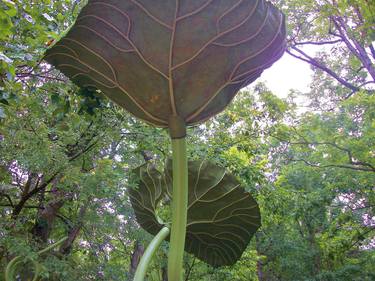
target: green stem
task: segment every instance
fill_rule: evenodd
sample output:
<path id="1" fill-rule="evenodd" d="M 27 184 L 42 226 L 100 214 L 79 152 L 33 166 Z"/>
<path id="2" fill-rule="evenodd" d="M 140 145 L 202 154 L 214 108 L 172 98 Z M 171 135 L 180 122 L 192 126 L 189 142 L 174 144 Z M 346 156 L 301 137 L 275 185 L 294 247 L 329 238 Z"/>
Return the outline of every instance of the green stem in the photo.
<path id="1" fill-rule="evenodd" d="M 187 219 L 188 189 L 188 171 L 186 147 L 186 139 L 184 138 L 172 139 L 173 167 L 173 177 L 172 224 L 170 240 L 170 247 L 168 261 L 168 280 L 175 281 L 182 281 L 183 265 L 183 258 L 185 242 Z"/>
<path id="2" fill-rule="evenodd" d="M 146 275 L 147 269 L 149 265 L 152 258 L 162 242 L 163 241 L 164 241 L 169 234 L 170 233 L 169 228 L 165 227 L 163 227 L 159 232 L 153 239 L 147 248 L 141 259 L 139 264 L 135 273 L 134 281 L 143 281 Z"/>
<path id="3" fill-rule="evenodd" d="M 23 257 L 21 256 L 17 256 L 9 262 L 6 268 L 5 273 L 5 281 L 10 281 L 14 280 L 14 273 L 16 265 L 17 265 L 22 262 Z"/>
<path id="4" fill-rule="evenodd" d="M 14 279 L 14 273 L 17 266 L 19 264 L 23 262 L 24 257 L 20 256 L 17 256 L 11 260 L 7 266 L 5 272 L 5 281 L 13 281 Z M 51 245 L 44 249 L 38 252 L 38 256 L 60 245 L 66 240 L 68 239 L 68 237 L 64 237 L 64 238 Z M 34 266 L 34 276 L 33 281 L 35 281 L 38 279 L 41 269 L 40 265 L 37 261 L 31 260 Z M 31 258 L 27 258 L 25 259 L 29 259 Z"/>
<path id="5" fill-rule="evenodd" d="M 60 245 L 69 238 L 67 237 L 65 237 L 61 239 L 60 240 L 44 249 L 41 250 L 37 253 L 40 255 L 51 250 L 52 249 Z"/>

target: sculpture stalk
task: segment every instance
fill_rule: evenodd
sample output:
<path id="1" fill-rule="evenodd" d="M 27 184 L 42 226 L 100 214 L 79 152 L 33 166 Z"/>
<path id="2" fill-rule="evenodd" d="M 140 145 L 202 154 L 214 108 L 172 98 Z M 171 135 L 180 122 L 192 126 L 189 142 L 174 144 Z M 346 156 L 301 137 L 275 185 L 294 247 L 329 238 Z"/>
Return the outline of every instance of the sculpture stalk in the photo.
<path id="1" fill-rule="evenodd" d="M 186 138 L 172 139 L 173 167 L 173 179 L 172 222 L 170 241 L 170 247 L 168 259 L 168 280 L 175 281 L 181 281 L 183 272 L 183 259 L 185 242 L 187 219 L 188 189 L 188 170 L 186 146 Z"/>

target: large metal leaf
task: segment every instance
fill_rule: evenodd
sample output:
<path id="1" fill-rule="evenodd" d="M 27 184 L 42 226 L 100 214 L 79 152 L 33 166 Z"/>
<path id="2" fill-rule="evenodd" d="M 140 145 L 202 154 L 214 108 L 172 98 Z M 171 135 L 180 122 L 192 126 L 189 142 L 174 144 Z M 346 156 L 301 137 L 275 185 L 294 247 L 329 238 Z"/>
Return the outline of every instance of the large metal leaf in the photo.
<path id="1" fill-rule="evenodd" d="M 226 173 L 224 169 L 206 161 L 189 161 L 189 188 L 188 215 L 185 250 L 213 266 L 232 265 L 239 259 L 246 248 L 251 238 L 260 226 L 260 214 L 258 205 L 249 193 L 244 191 L 235 177 Z M 143 228 L 154 235 L 162 228 L 162 224 L 158 222 L 154 209 L 155 203 L 150 204 L 149 198 L 155 198 L 149 194 L 156 194 L 161 184 L 168 197 L 172 197 L 172 177 L 171 162 L 168 162 L 165 173 L 162 180 L 159 173 L 154 179 L 149 172 L 148 176 L 142 175 L 143 180 L 140 184 L 137 194 L 137 198 L 135 201 L 134 190 L 130 191 L 131 199 L 138 221 Z"/>
<path id="2" fill-rule="evenodd" d="M 170 115 L 179 116 L 189 125 L 205 120 L 224 109 L 239 89 L 254 81 L 261 73 L 281 56 L 285 49 L 285 25 L 283 15 L 271 4 L 262 0 L 90 0 L 87 5 L 83 8 L 75 24 L 63 38 L 47 51 L 45 59 L 59 69 L 80 86 L 97 88 L 117 103 L 139 118 L 158 126 L 167 127 Z"/>
<path id="3" fill-rule="evenodd" d="M 159 171 L 157 171 L 153 165 L 143 165 L 133 170 L 133 175 L 135 176 L 134 180 L 138 182 L 137 188 L 130 188 L 129 191 L 130 200 L 136 215 L 137 220 L 140 225 L 151 234 L 156 235 L 163 226 L 162 222 L 156 213 L 156 207 L 164 192 L 165 181 L 165 177 L 163 177 Z"/>

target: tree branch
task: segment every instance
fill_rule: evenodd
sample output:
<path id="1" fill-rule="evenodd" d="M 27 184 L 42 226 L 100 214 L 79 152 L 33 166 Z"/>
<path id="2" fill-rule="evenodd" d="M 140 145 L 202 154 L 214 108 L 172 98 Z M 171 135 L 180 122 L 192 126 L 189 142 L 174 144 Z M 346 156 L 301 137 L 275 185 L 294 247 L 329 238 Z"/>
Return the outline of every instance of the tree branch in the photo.
<path id="1" fill-rule="evenodd" d="M 357 171 L 374 172 L 375 172 L 373 169 L 369 168 L 359 167 L 355 167 L 347 165 L 334 164 L 324 165 L 320 165 L 316 163 L 312 163 L 304 159 L 296 159 L 292 158 L 288 160 L 292 162 L 302 162 L 309 166 L 317 168 L 335 168 L 348 169 Z"/>
<path id="2" fill-rule="evenodd" d="M 196 257 L 194 257 L 193 260 L 192 264 L 189 266 L 185 279 L 185 281 L 188 281 L 191 273 L 192 272 L 192 268 L 194 267 L 196 259 Z"/>
<path id="3" fill-rule="evenodd" d="M 359 92 L 360 88 L 350 83 L 342 78 L 336 73 L 327 67 L 308 55 L 300 49 L 294 46 L 290 48 L 296 51 L 302 55 L 302 57 L 295 54 L 290 51 L 292 50 L 287 50 L 286 52 L 292 56 L 298 59 L 306 62 L 325 72 L 339 82 L 339 83 L 348 88 L 354 92 Z"/>
<path id="4" fill-rule="evenodd" d="M 72 248 L 72 246 L 75 240 L 78 236 L 83 226 L 84 221 L 84 217 L 86 213 L 86 211 L 89 205 L 89 201 L 84 204 L 84 205 L 80 207 L 77 219 L 77 221 L 73 227 L 69 230 L 68 238 L 61 246 L 59 250 L 60 253 L 66 255 L 70 253 Z"/>
<path id="5" fill-rule="evenodd" d="M 344 41 L 341 39 L 336 39 L 338 40 L 326 41 L 318 41 L 320 42 L 312 41 L 297 42 L 293 42 L 293 46 L 306 45 L 327 45 L 336 44 Z"/>
<path id="6" fill-rule="evenodd" d="M 320 145 L 325 145 L 332 146 L 339 150 L 343 151 L 347 154 L 348 160 L 348 164 L 355 166 L 364 166 L 363 168 L 359 167 L 355 167 L 344 165 L 336 164 L 332 164 L 324 166 L 321 166 L 317 164 L 313 165 L 317 167 L 323 167 L 336 166 L 336 167 L 360 170 L 366 171 L 375 172 L 375 168 L 372 164 L 360 161 L 357 161 L 353 160 L 353 158 L 352 151 L 346 148 L 340 146 L 335 143 L 331 142 L 308 142 L 303 136 L 299 135 L 300 137 L 304 139 L 304 141 L 293 142 L 288 140 L 283 139 L 277 136 L 271 135 L 273 137 L 282 142 L 284 142 L 291 145 L 306 145 L 304 146 L 313 145 L 317 146 Z M 314 164 L 309 163 L 310 167 Z M 306 161 L 303 162 L 307 163 Z"/>
<path id="7" fill-rule="evenodd" d="M 12 215 L 13 219 L 16 219 L 22 210 L 26 202 L 33 196 L 39 192 L 45 189 L 56 177 L 60 172 L 59 170 L 58 172 L 56 172 L 46 181 L 39 185 L 41 186 L 37 187 L 36 187 L 26 194 L 24 194 L 18 204 L 14 207 Z"/>
<path id="8" fill-rule="evenodd" d="M 370 43 L 369 48 L 371 52 L 373 58 L 375 61 L 375 52 L 374 43 Z"/>
<path id="9" fill-rule="evenodd" d="M 23 208 L 34 209 L 39 209 L 43 210 L 45 208 L 41 206 L 30 205 L 26 205 L 28 206 L 23 206 Z M 0 207 L 12 207 L 13 209 L 14 205 L 10 204 L 0 204 Z"/>
<path id="10" fill-rule="evenodd" d="M 88 151 L 96 145 L 99 141 L 97 140 L 95 141 L 84 149 L 77 153 L 71 157 L 69 158 L 69 162 L 71 162 L 78 158 L 79 157 L 83 154 Z"/>
<path id="11" fill-rule="evenodd" d="M 351 240 L 352 240 L 352 244 L 348 246 L 347 246 L 346 250 L 348 250 L 355 246 L 357 244 L 361 241 L 363 240 L 361 239 L 354 240 L 354 236 Z M 360 236 L 364 237 L 366 235 L 372 232 L 373 231 L 375 231 L 375 228 L 371 228 L 366 231 L 360 234 Z"/>
<path id="12" fill-rule="evenodd" d="M 20 79 L 30 77 L 35 77 L 48 80 L 52 80 L 62 82 L 67 82 L 67 80 L 66 79 L 62 79 L 57 77 L 54 77 L 46 75 L 41 74 L 25 73 L 18 73 L 17 72 L 16 77 Z"/>
<path id="13" fill-rule="evenodd" d="M 375 69 L 369 57 L 368 56 L 366 51 L 355 38 L 350 38 L 348 33 L 347 28 L 341 16 L 334 16 L 336 17 L 331 17 L 334 24 L 341 36 L 345 44 L 352 53 L 354 55 L 361 61 L 364 67 L 365 67 L 372 78 L 375 82 Z"/>
<path id="14" fill-rule="evenodd" d="M 2 196 L 6 198 L 7 198 L 8 201 L 10 205 L 10 207 L 12 207 L 13 209 L 14 205 L 10 196 L 9 195 L 2 192 L 0 192 L 0 196 Z"/>

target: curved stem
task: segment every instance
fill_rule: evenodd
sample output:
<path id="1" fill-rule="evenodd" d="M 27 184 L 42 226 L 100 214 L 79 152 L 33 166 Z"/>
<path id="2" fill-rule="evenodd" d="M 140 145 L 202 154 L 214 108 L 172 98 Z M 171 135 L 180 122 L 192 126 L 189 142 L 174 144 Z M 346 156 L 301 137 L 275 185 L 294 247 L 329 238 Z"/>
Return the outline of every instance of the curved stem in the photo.
<path id="1" fill-rule="evenodd" d="M 40 255 L 46 252 L 47 252 L 52 249 L 60 245 L 66 240 L 69 238 L 67 237 L 65 237 L 61 239 L 60 240 L 44 249 L 41 250 L 37 253 Z"/>
<path id="2" fill-rule="evenodd" d="M 172 224 L 170 240 L 170 247 L 168 259 L 168 280 L 175 281 L 182 281 L 183 266 L 182 268 L 185 243 L 187 216 L 188 192 L 188 171 L 186 147 L 186 139 L 185 138 L 172 139 L 173 169 L 172 217 Z"/>
<path id="3" fill-rule="evenodd" d="M 18 256 L 16 257 L 10 261 L 6 268 L 5 273 L 5 281 L 12 281 L 14 277 L 14 272 L 16 265 L 17 265 L 22 262 L 23 257 L 22 256 Z"/>
<path id="4" fill-rule="evenodd" d="M 5 271 L 5 281 L 13 281 L 14 279 L 14 272 L 18 264 L 22 263 L 24 258 L 25 257 L 19 256 L 17 256 L 11 260 L 8 264 Z M 58 246 L 68 239 L 68 237 L 65 237 L 60 240 L 44 249 L 39 251 L 37 255 L 40 255 Z M 40 265 L 37 261 L 31 260 L 34 266 L 35 272 L 34 271 L 34 276 L 32 280 L 35 281 L 38 279 L 41 269 Z M 28 259 L 30 258 L 25 258 Z"/>
<path id="5" fill-rule="evenodd" d="M 141 259 L 139 264 L 135 273 L 134 281 L 143 281 L 146 275 L 147 269 L 149 265 L 152 258 L 162 242 L 163 241 L 164 241 L 169 234 L 170 233 L 169 228 L 165 227 L 163 227 L 159 232 L 153 239 L 147 248 Z"/>

